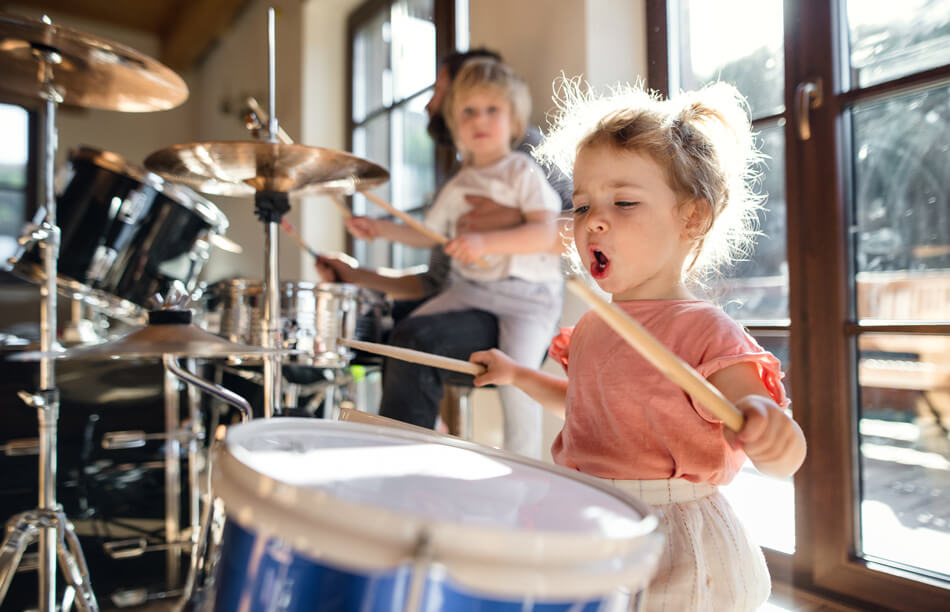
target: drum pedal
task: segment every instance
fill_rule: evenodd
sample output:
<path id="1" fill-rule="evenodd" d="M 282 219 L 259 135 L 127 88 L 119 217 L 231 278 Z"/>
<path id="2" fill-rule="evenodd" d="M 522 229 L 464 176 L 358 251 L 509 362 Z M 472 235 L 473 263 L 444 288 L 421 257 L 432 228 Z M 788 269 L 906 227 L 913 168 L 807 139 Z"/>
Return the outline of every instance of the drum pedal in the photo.
<path id="1" fill-rule="evenodd" d="M 111 602 L 118 608 L 122 608 L 135 607 L 143 605 L 150 601 L 160 600 L 172 598 L 177 598 L 181 595 L 181 591 L 176 589 L 158 592 L 151 592 L 145 588 L 132 588 L 130 589 L 120 589 L 113 592 L 110 596 Z"/>

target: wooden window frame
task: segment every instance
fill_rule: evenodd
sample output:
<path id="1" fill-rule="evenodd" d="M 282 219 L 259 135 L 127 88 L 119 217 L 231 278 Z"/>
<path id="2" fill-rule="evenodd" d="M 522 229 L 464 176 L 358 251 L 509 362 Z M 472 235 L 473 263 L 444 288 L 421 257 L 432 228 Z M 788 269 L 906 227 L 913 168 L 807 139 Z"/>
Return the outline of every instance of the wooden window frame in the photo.
<path id="1" fill-rule="evenodd" d="M 353 97 L 354 67 L 353 44 L 357 31 L 381 11 L 393 5 L 397 0 L 366 0 L 352 11 L 348 16 L 346 26 L 346 82 L 350 84 L 346 89 L 344 123 L 346 127 L 346 144 L 349 151 L 353 151 L 353 133 L 357 124 L 353 119 Z M 433 0 L 433 19 L 436 30 L 436 62 L 456 49 L 456 0 Z M 454 161 L 454 152 L 449 147 L 437 146 L 433 162 L 436 169 L 437 182 L 441 181 Z M 367 119 L 391 112 L 427 90 L 431 91 L 433 84 L 396 103 L 390 105 L 380 111 L 376 111 L 367 115 Z M 354 238 L 347 232 L 345 245 L 348 252 L 353 252 Z M 426 203 L 406 211 L 411 214 L 420 212 Z M 392 218 L 390 215 L 382 218 Z"/>

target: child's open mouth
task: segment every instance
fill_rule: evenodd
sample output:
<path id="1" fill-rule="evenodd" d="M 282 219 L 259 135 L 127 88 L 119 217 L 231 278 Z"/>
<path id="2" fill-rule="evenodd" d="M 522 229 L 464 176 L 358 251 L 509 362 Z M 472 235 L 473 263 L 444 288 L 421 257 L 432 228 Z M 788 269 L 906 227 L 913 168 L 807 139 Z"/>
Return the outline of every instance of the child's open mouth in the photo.
<path id="1" fill-rule="evenodd" d="M 592 247 L 591 252 L 592 257 L 590 267 L 590 274 L 596 279 L 606 277 L 610 264 L 609 259 L 606 254 L 598 249 L 593 249 Z"/>

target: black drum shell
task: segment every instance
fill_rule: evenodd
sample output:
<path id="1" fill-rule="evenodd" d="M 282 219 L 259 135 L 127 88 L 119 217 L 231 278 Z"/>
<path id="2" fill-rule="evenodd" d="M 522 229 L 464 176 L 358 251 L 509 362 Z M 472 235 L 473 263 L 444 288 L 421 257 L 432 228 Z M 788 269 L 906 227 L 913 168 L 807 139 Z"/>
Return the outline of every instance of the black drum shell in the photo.
<path id="1" fill-rule="evenodd" d="M 65 184 L 57 198 L 57 224 L 60 228 L 61 238 L 57 272 L 61 281 L 94 291 L 108 302 L 110 296 L 141 307 L 151 307 L 149 300 L 157 294 L 166 296 L 174 281 L 180 281 L 189 291 L 195 287 L 200 272 L 209 255 L 211 237 L 227 230 L 227 220 L 216 207 L 187 188 L 166 183 L 157 176 L 127 164 L 117 155 L 88 148 L 82 148 L 72 154 Z M 22 255 L 14 269 L 33 281 L 43 278 L 40 248 L 34 246 Z"/>

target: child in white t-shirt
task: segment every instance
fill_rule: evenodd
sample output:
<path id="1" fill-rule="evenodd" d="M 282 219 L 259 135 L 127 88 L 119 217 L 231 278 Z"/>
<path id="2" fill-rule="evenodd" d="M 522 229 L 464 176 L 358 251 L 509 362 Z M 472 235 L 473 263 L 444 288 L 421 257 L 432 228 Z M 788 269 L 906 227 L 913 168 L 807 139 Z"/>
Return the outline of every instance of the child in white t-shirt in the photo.
<path id="1" fill-rule="evenodd" d="M 424 221 L 427 227 L 451 239 L 444 250 L 454 259 L 448 288 L 416 309 L 411 316 L 425 315 L 475 308 L 496 314 L 499 325 L 499 347 L 521 365 L 538 367 L 561 313 L 563 288 L 558 257 L 548 252 L 557 232 L 555 222 L 562 200 L 546 180 L 544 171 L 526 154 L 511 150 L 524 134 L 530 110 L 530 99 L 526 85 L 508 66 L 488 58 L 468 61 L 452 82 L 452 88 L 444 103 L 443 112 L 463 159 L 462 168 L 442 189 Z M 500 387 L 505 421 L 505 449 L 536 458 L 541 458 L 541 406 L 513 386 Z M 456 222 L 469 208 L 465 195 L 480 195 L 520 210 L 526 223 L 502 230 L 456 235 Z M 406 224 L 363 217 L 347 220 L 347 228 L 360 239 L 383 238 L 418 247 L 433 247 L 436 241 Z"/>

